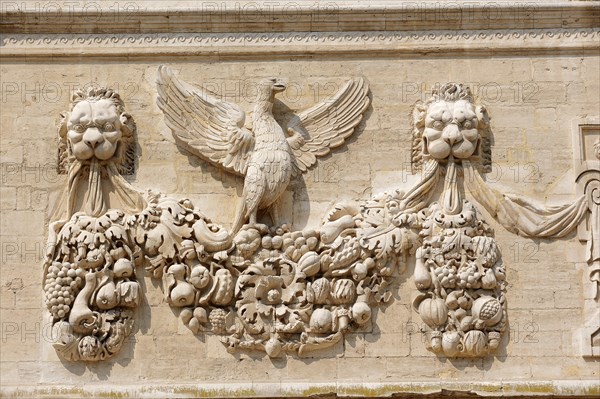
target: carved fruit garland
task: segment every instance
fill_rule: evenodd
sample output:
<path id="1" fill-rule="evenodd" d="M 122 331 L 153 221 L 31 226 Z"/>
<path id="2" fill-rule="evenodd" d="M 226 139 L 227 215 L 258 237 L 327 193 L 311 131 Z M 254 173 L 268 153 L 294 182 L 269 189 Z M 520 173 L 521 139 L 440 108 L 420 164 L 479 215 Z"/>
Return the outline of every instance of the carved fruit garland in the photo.
<path id="1" fill-rule="evenodd" d="M 130 334 L 133 324 L 133 311 L 140 301 L 140 289 L 135 277 L 134 260 L 134 245 L 131 239 L 130 223 L 131 219 L 118 210 L 111 210 L 97 218 L 91 217 L 82 212 L 76 214 L 64 224 L 57 235 L 50 238 L 50 248 L 46 261 L 46 271 L 44 286 L 46 304 L 53 318 L 54 336 L 58 341 L 53 345 L 61 355 L 70 360 L 98 361 L 110 357 L 119 351 L 126 337 Z"/>
<path id="2" fill-rule="evenodd" d="M 389 301 L 391 294 L 386 289 L 398 262 L 393 251 L 380 256 L 382 251 L 366 237 L 371 230 L 382 227 L 366 223 L 362 214 L 353 207 L 338 206 L 329 214 L 320 230 L 290 231 L 287 226 L 246 225 L 232 237 L 204 217 L 187 200 L 156 199 L 137 219 L 136 242 L 143 248 L 148 261 L 148 269 L 155 278 L 162 278 L 165 297 L 171 306 L 181 309 L 180 318 L 194 333 L 209 332 L 222 335 L 222 340 L 229 350 L 261 350 L 274 357 L 286 352 L 301 354 L 333 345 L 341 340 L 345 332 L 369 322 L 374 304 Z"/>

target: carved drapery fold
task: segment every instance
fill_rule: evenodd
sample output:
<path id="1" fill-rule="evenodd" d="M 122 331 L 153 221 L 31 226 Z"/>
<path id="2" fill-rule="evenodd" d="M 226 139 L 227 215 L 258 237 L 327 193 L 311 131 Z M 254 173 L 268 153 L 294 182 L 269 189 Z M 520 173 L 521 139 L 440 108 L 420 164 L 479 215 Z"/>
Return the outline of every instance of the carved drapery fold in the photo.
<path id="1" fill-rule="evenodd" d="M 588 206 L 585 196 L 580 196 L 572 203 L 556 206 L 545 207 L 535 204 L 528 199 L 521 196 L 504 194 L 488 186 L 473 166 L 468 161 L 464 163 L 465 179 L 469 182 L 467 186 L 474 197 L 498 222 L 510 232 L 527 237 L 563 237 L 576 228 L 587 214 Z"/>

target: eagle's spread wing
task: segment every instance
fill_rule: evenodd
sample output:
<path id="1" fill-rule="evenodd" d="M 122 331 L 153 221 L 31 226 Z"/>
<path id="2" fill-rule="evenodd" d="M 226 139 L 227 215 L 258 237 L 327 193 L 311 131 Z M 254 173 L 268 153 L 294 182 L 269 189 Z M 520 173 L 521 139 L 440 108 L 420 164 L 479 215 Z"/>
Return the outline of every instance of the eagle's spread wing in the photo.
<path id="1" fill-rule="evenodd" d="M 207 91 L 192 86 L 178 79 L 167 66 L 159 66 L 157 79 L 158 93 L 157 104 L 164 114 L 166 124 L 170 128 L 177 143 L 194 154 L 227 170 L 243 176 L 246 172 L 248 159 L 254 145 L 254 138 L 252 132 L 244 127 L 245 113 L 238 105 L 216 98 Z"/>
<path id="2" fill-rule="evenodd" d="M 296 133 L 288 141 L 295 157 L 296 171 L 304 172 L 316 162 L 316 158 L 328 154 L 332 149 L 341 145 L 353 132 L 356 126 L 361 122 L 364 113 L 370 102 L 368 95 L 369 88 L 367 83 L 363 78 L 349 81 L 333 96 L 294 116 L 288 125 L 288 131 Z"/>

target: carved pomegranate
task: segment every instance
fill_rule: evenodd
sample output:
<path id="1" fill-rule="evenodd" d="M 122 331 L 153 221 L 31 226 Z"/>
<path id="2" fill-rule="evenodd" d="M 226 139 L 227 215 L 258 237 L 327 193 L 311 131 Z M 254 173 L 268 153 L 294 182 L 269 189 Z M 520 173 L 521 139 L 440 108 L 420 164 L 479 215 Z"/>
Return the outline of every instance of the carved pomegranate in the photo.
<path id="1" fill-rule="evenodd" d="M 434 328 L 442 325 L 446 322 L 448 314 L 448 309 L 446 304 L 444 300 L 440 298 L 427 298 L 420 303 L 418 310 L 420 315 L 422 319 L 429 327 Z"/>
<path id="2" fill-rule="evenodd" d="M 502 316 L 502 307 L 500 303 L 497 299 L 490 296 L 481 296 L 473 302 L 472 313 L 473 317 L 481 321 L 488 326 L 492 326 L 496 324 L 501 320 Z"/>

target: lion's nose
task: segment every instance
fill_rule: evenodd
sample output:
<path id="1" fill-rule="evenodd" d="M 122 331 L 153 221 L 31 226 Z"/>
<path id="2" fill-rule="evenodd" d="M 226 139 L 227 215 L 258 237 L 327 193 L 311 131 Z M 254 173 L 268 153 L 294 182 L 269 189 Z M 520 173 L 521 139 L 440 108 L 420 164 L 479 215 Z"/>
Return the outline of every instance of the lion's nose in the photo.
<path id="1" fill-rule="evenodd" d="M 459 128 L 458 127 L 455 123 L 451 123 L 445 127 L 442 133 L 442 138 L 450 144 L 451 146 L 458 142 L 462 141 L 462 135 Z"/>
<path id="2" fill-rule="evenodd" d="M 85 133 L 83 137 L 83 140 L 85 144 L 92 148 L 95 148 L 96 146 L 104 141 L 104 137 L 103 136 L 99 131 L 98 129 L 94 128 L 88 128 Z"/>

